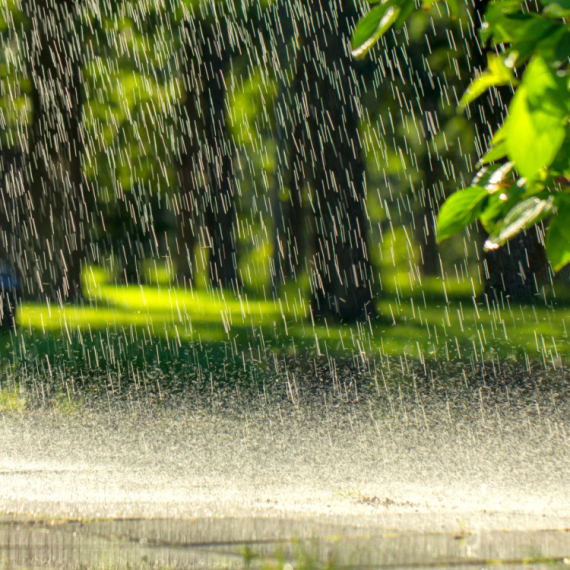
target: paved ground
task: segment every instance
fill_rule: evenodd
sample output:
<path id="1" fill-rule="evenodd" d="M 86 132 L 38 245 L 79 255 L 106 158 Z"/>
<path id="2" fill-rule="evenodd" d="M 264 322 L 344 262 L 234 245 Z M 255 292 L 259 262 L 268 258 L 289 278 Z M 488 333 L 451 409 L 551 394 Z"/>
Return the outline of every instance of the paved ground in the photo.
<path id="1" fill-rule="evenodd" d="M 0 568 L 98 568 L 128 569 L 139 568 L 242 568 L 247 567 L 276 568 L 325 568 L 332 562 L 334 568 L 400 568 L 446 566 L 457 568 L 482 568 L 488 565 L 501 563 L 503 568 L 548 569 L 555 563 L 567 563 L 570 545 L 570 533 L 557 531 L 492 531 L 444 533 L 418 533 L 410 531 L 387 532 L 382 529 L 326 519 L 286 519 L 272 518 L 214 518 L 183 520 L 119 520 L 63 523 L 59 520 L 0 521 Z"/>
<path id="2" fill-rule="evenodd" d="M 386 410 L 367 402 L 299 407 L 276 404 L 215 408 L 182 400 L 168 405 L 138 401 L 129 403 L 121 401 L 95 407 L 51 408 L 0 415 L 0 512 L 87 517 L 172 517 L 264 515 L 357 516 L 385 524 L 392 520 L 415 528 L 455 530 L 470 520 L 499 528 L 507 515 L 518 525 L 544 526 L 539 520 L 548 520 L 553 527 L 570 526 L 570 454 L 563 406 L 494 406 L 454 409 L 445 403 Z"/>
<path id="3" fill-rule="evenodd" d="M 31 515 L 43 523 L 51 519 L 170 519 L 161 528 L 164 544 L 172 542 L 172 534 L 202 527 L 204 541 L 240 542 L 260 536 L 261 529 L 267 529 L 275 551 L 274 536 L 355 536 L 363 533 L 385 536 L 390 529 L 398 536 L 420 536 L 427 550 L 426 533 L 448 537 L 438 548 L 453 555 L 453 540 L 467 536 L 487 536 L 469 551 L 477 559 L 498 531 L 522 532 L 557 530 L 557 534 L 532 535 L 536 546 L 558 535 L 556 548 L 547 552 L 558 560 L 570 555 L 570 536 L 562 530 L 570 528 L 570 462 L 566 405 L 534 401 L 515 405 L 503 401 L 467 403 L 449 400 L 385 404 L 364 400 L 348 403 L 323 400 L 323 404 L 289 405 L 283 402 L 215 406 L 181 399 L 165 403 L 142 400 L 112 401 L 95 405 L 51 406 L 29 411 L 0 414 L 0 508 L 13 538 L 15 515 Z M 157 531 L 157 522 L 139 522 L 138 530 L 98 530 L 98 536 L 135 533 L 138 544 Z M 495 549 L 496 556 L 507 556 L 512 544 L 505 550 Z M 417 544 L 413 552 L 424 552 Z"/>

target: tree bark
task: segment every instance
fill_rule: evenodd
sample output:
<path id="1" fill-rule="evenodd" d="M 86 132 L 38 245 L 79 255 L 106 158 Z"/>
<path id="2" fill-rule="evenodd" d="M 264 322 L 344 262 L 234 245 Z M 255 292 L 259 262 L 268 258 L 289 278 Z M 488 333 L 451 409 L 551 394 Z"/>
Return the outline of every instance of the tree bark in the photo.
<path id="1" fill-rule="evenodd" d="M 25 194 L 25 188 L 22 182 L 21 174 L 25 167 L 25 155 L 21 149 L 2 147 L 0 151 L 0 262 L 8 263 L 20 274 L 25 268 L 22 248 L 22 237 L 19 230 L 22 226 L 24 212 L 21 204 L 22 198 Z"/>
<path id="2" fill-rule="evenodd" d="M 210 284 L 215 287 L 231 288 L 237 291 L 240 287 L 238 276 L 235 224 L 237 215 L 235 190 L 234 186 L 233 151 L 226 120 L 226 87 L 224 74 L 227 57 L 223 39 L 213 24 L 203 24 L 202 29 L 203 52 L 202 67 L 202 77 L 204 88 L 202 100 L 204 119 L 205 140 L 202 154 L 208 177 L 204 194 L 205 226 L 207 230 L 207 247 L 210 247 L 209 266 Z"/>
<path id="3" fill-rule="evenodd" d="M 15 328 L 17 306 L 21 295 L 21 276 L 25 269 L 25 258 L 21 251 L 22 241 L 19 232 L 22 221 L 22 213 L 20 205 L 21 198 L 24 194 L 24 189 L 20 175 L 24 168 L 24 155 L 20 149 L 1 147 L 0 152 L 0 330 L 11 330 Z"/>
<path id="4" fill-rule="evenodd" d="M 540 286 L 545 283 L 548 278 L 548 268 L 545 248 L 538 234 L 537 228 L 534 227 L 516 236 L 500 248 L 487 252 L 484 259 L 486 278 L 485 294 L 498 301 L 507 299 L 518 302 L 532 302 L 540 293 Z"/>
<path id="5" fill-rule="evenodd" d="M 318 27 L 307 31 L 304 45 L 299 54 L 294 90 L 295 94 L 292 112 L 296 114 L 297 125 L 294 143 L 296 156 L 292 164 L 301 163 L 304 170 L 300 174 L 303 178 L 309 173 L 313 183 L 311 203 L 315 218 L 315 245 L 311 263 L 312 313 L 318 317 L 332 317 L 345 321 L 363 320 L 375 314 L 372 269 L 368 254 L 368 238 L 366 212 L 365 170 L 358 131 L 359 105 L 351 73 L 354 69 L 347 42 L 350 37 L 350 19 L 354 16 L 344 5 L 334 0 L 313 0 L 307 8 L 311 14 L 320 14 Z M 310 28 L 318 22 L 312 17 L 302 23 Z"/>
<path id="6" fill-rule="evenodd" d="M 303 166 L 300 155 L 296 153 L 293 141 L 301 138 L 301 133 L 292 133 L 293 129 L 299 130 L 302 125 L 295 126 L 291 120 L 290 104 L 293 86 L 288 78 L 288 68 L 295 63 L 292 40 L 294 36 L 291 5 L 288 0 L 280 0 L 273 5 L 274 29 L 277 33 L 271 35 L 270 49 L 276 56 L 274 74 L 279 84 L 277 98 L 274 111 L 275 125 L 274 139 L 277 147 L 275 180 L 272 189 L 273 243 L 272 287 L 274 295 L 278 295 L 280 287 L 290 281 L 298 278 L 301 265 L 307 252 L 306 244 L 310 231 L 305 227 L 302 196 L 304 181 L 302 175 Z"/>
<path id="7" fill-rule="evenodd" d="M 210 284 L 214 287 L 222 287 L 237 290 L 240 286 L 237 263 L 237 249 L 235 227 L 237 215 L 234 181 L 233 151 L 226 120 L 226 87 L 224 73 L 228 55 L 224 35 L 218 22 L 194 22 L 186 26 L 185 50 L 187 97 L 183 107 L 184 133 L 184 145 L 180 158 L 179 172 L 182 188 L 179 200 L 180 211 L 177 234 L 179 270 L 179 280 L 191 280 L 193 248 L 199 236 L 204 246 L 209 249 L 209 270 Z M 197 225 L 202 226 L 202 234 L 198 236 Z"/>
<path id="8" fill-rule="evenodd" d="M 289 281 L 297 279 L 301 263 L 306 253 L 306 239 L 309 233 L 305 227 L 304 221 L 302 197 L 303 181 L 303 161 L 292 144 L 288 154 L 291 164 L 288 170 L 283 169 L 283 186 L 276 188 L 273 205 L 274 225 L 274 249 L 273 256 L 275 272 L 273 279 L 274 292 L 278 292 L 280 286 L 285 284 Z M 297 125 L 294 138 L 299 141 L 302 136 Z"/>
<path id="9" fill-rule="evenodd" d="M 179 286 L 191 287 L 194 280 L 194 251 L 197 240 L 199 219 L 197 172 L 194 162 L 199 153 L 196 126 L 198 122 L 197 111 L 194 99 L 191 93 L 187 93 L 182 109 L 182 122 L 183 126 L 182 141 L 182 148 L 178 158 L 179 191 L 175 199 L 176 233 L 176 272 Z"/>
<path id="10" fill-rule="evenodd" d="M 33 112 L 28 141 L 29 166 L 27 179 L 28 209 L 28 228 L 31 278 L 24 280 L 24 295 L 34 298 L 49 298 L 60 302 L 80 300 L 82 296 L 81 269 L 85 255 L 84 249 L 87 214 L 87 188 L 83 180 L 81 160 L 84 144 L 81 120 L 83 98 L 82 85 L 82 48 L 78 31 L 79 21 L 78 14 L 79 2 L 72 0 L 46 3 L 34 0 L 25 0 L 24 7 L 29 26 L 26 36 L 27 65 L 32 84 L 32 98 Z"/>

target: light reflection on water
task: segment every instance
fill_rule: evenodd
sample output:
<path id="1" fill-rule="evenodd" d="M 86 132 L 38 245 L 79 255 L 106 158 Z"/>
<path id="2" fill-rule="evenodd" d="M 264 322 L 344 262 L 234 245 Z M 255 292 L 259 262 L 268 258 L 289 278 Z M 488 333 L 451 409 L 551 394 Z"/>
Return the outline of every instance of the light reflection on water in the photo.
<path id="1" fill-rule="evenodd" d="M 255 518 L 196 519 L 185 521 L 163 520 L 72 521 L 5 517 L 0 528 L 0 567 L 5 569 L 58 568 L 82 569 L 87 568 L 239 568 L 247 567 L 294 568 L 415 568 L 444 566 L 478 568 L 499 564 L 504 568 L 522 567 L 536 569 L 569 562 L 570 553 L 570 534 L 567 529 L 560 531 L 491 532 L 423 533 L 389 531 L 351 524 L 332 523 L 315 520 L 298 520 Z"/>

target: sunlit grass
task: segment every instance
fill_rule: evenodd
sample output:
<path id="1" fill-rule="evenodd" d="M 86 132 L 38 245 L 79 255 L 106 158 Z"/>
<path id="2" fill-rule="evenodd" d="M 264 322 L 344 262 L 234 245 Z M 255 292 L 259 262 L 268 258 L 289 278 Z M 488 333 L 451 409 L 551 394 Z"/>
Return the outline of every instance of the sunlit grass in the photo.
<path id="1" fill-rule="evenodd" d="M 321 560 L 321 556 L 317 542 L 313 541 L 311 542 L 294 540 L 289 543 L 283 542 L 280 548 L 277 549 L 273 556 L 261 555 L 252 549 L 247 545 L 242 546 L 240 554 L 243 558 L 245 569 L 253 567 L 263 570 L 334 570 L 338 567 L 335 563 L 334 556 L 330 556 L 330 559 L 326 561 Z"/>
<path id="2" fill-rule="evenodd" d="M 383 256 L 387 259 L 393 256 L 394 264 L 384 264 L 377 306 L 380 317 L 369 322 L 351 325 L 327 321 L 315 322 L 311 317 L 307 277 L 302 273 L 297 284 L 288 284 L 276 300 L 269 295 L 265 275 L 257 275 L 259 283 L 238 295 L 226 290 L 209 289 L 200 280 L 194 288 L 173 287 L 169 268 L 155 266 L 154 285 L 119 285 L 101 268 L 89 267 L 84 275 L 85 304 L 64 306 L 28 303 L 22 306 L 18 315 L 21 351 L 27 360 L 39 342 L 49 354 L 51 344 L 62 348 L 60 357 L 94 358 L 95 365 L 103 353 L 112 361 L 136 354 L 143 345 L 148 353 L 157 342 L 156 357 L 161 361 L 164 347 L 178 358 L 179 350 L 196 344 L 230 349 L 234 358 L 245 353 L 258 360 L 269 353 L 303 357 L 394 358 L 418 361 L 482 361 L 511 358 L 524 362 L 528 358 L 554 368 L 569 358 L 569 348 L 566 321 L 570 314 L 563 305 L 555 308 L 540 297 L 535 305 L 510 305 L 508 300 L 492 301 L 483 294 L 481 281 L 467 265 L 453 275 L 422 277 L 416 269 L 417 253 L 406 246 L 407 240 L 386 239 Z"/>
<path id="3" fill-rule="evenodd" d="M 28 401 L 26 396 L 19 385 L 12 383 L 10 385 L 0 388 L 0 412 L 21 412 L 25 411 L 28 405 Z"/>
<path id="4" fill-rule="evenodd" d="M 53 410 L 63 416 L 76 416 L 83 415 L 85 411 L 85 407 L 83 399 L 76 396 L 62 389 L 59 389 L 52 401 Z"/>
<path id="5" fill-rule="evenodd" d="M 298 356 L 307 355 L 324 356 L 341 354 L 368 357 L 400 356 L 420 360 L 484 360 L 509 357 L 538 359 L 553 367 L 568 357 L 569 347 L 566 322 L 570 316 L 566 308 L 553 308 L 543 305 L 528 306 L 491 303 L 477 291 L 474 297 L 472 284 L 446 283 L 445 287 L 436 279 L 426 280 L 417 294 L 405 288 L 406 278 L 395 279 L 392 291 L 385 291 L 378 300 L 379 320 L 353 325 L 344 325 L 332 322 L 313 323 L 304 292 L 290 287 L 277 299 L 250 298 L 249 294 L 235 295 L 227 291 L 198 289 L 186 290 L 170 286 L 121 286 L 105 282 L 103 274 L 91 273 L 85 284 L 88 302 L 83 306 L 59 306 L 27 303 L 21 307 L 18 317 L 20 330 L 32 335 L 36 333 L 57 334 L 70 340 L 100 330 L 119 331 L 129 329 L 144 331 L 144 337 L 170 339 L 181 345 L 188 342 L 229 343 L 241 348 L 271 350 Z"/>

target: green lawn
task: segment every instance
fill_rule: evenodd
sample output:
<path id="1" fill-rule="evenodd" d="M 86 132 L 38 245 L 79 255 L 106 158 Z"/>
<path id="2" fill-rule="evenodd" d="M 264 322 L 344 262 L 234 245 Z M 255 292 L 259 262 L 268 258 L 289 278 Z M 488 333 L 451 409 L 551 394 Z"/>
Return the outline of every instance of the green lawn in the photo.
<path id="1" fill-rule="evenodd" d="M 570 316 L 570 311 L 562 305 L 557 307 L 543 303 L 529 306 L 490 303 L 469 283 L 447 282 L 445 291 L 441 280 L 424 281 L 421 288 L 394 276 L 392 285 L 386 283 L 378 302 L 380 316 L 376 321 L 350 326 L 330 322 L 312 323 L 307 298 L 300 289 L 289 289 L 276 301 L 202 290 L 186 291 L 168 286 L 120 286 L 108 284 L 94 274 L 86 286 L 88 301 L 84 306 L 23 305 L 18 314 L 19 337 L 7 343 L 12 347 L 17 343 L 21 354 L 39 342 L 49 344 L 65 358 L 71 349 L 90 359 L 89 351 L 101 352 L 106 361 L 137 354 L 137 348 L 157 346 L 158 359 L 164 349 L 174 358 L 187 347 L 222 347 L 236 357 L 245 353 L 254 358 L 271 353 L 294 355 L 339 355 L 383 358 L 387 356 L 442 361 L 505 359 L 511 357 L 536 360 L 554 367 L 570 356 L 566 322 Z"/>

